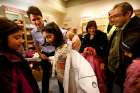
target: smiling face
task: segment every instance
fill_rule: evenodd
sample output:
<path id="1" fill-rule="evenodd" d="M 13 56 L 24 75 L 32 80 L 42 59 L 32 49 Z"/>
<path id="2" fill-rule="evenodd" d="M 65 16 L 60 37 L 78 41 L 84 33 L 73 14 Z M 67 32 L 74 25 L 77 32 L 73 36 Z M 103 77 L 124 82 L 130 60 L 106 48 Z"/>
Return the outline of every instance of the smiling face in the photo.
<path id="1" fill-rule="evenodd" d="M 95 35 L 96 28 L 93 26 L 89 27 L 88 28 L 88 33 L 91 35 Z"/>
<path id="2" fill-rule="evenodd" d="M 12 49 L 17 50 L 15 51 L 20 51 L 24 42 L 24 40 L 22 38 L 22 33 L 23 32 L 19 31 L 18 32 L 11 34 L 8 36 L 8 46 Z"/>
<path id="3" fill-rule="evenodd" d="M 30 20 L 32 24 L 36 26 L 36 27 L 41 29 L 42 28 L 44 24 L 41 16 L 37 15 L 30 14 Z"/>

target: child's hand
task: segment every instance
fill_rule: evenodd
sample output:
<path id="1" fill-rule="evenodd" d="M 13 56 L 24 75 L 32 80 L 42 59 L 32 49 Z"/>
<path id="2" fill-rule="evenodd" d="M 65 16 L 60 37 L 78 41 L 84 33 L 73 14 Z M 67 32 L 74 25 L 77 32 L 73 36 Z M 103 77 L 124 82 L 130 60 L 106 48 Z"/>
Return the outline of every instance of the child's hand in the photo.
<path id="1" fill-rule="evenodd" d="M 40 58 L 44 60 L 48 60 L 48 57 L 44 54 L 41 53 L 40 56 Z"/>

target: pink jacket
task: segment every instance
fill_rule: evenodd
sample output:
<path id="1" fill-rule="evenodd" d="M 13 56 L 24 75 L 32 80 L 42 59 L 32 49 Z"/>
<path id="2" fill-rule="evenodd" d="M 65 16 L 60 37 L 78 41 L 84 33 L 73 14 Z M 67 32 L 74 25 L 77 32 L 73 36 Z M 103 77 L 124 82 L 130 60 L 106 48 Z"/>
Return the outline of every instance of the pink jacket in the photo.
<path id="1" fill-rule="evenodd" d="M 124 85 L 124 93 L 140 93 L 140 59 L 137 59 L 133 60 L 132 64 L 128 66 L 126 74 L 126 77 Z"/>
<path id="2" fill-rule="evenodd" d="M 96 52 L 94 48 L 90 47 L 86 47 L 84 50 L 84 52 L 82 54 L 87 60 L 90 64 L 95 72 L 95 74 L 96 74 L 99 87 L 100 93 L 106 93 L 107 89 L 106 91 L 105 78 L 105 77 L 103 65 L 102 59 L 97 57 L 96 54 Z"/>

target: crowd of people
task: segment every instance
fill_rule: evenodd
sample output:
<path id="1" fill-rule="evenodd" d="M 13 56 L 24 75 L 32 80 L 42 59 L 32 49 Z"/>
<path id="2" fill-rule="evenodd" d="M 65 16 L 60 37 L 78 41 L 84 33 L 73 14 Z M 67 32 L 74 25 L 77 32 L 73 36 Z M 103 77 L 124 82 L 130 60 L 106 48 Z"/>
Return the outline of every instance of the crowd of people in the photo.
<path id="1" fill-rule="evenodd" d="M 60 93 L 139 93 L 140 89 L 140 47 L 139 49 L 140 41 L 140 18 L 133 15 L 134 11 L 132 5 L 127 2 L 117 3 L 108 13 L 109 22 L 107 26 L 104 31 L 99 31 L 95 20 L 91 20 L 87 23 L 86 30 L 86 34 L 81 37 L 78 36 L 76 28 L 66 31 L 61 28 L 54 22 L 46 23 L 43 19 L 42 13 L 38 7 L 34 6 L 28 7 L 27 14 L 30 21 L 35 27 L 32 29 L 31 34 L 33 39 L 35 50 L 38 53 L 41 60 L 40 64 L 43 71 L 42 84 L 42 93 L 49 93 L 49 81 L 53 74 L 57 79 Z M 37 82 L 34 77 L 28 63 L 23 55 L 23 42 L 24 44 L 23 35 L 24 26 L 22 20 L 10 20 L 5 17 L 0 17 L 0 93 L 40 93 L 40 91 Z M 54 61 L 51 63 L 49 57 L 54 55 Z M 70 61 L 80 61 L 82 62 L 72 62 Z M 70 86 L 72 83 L 75 87 Z M 76 56 L 80 59 L 76 60 Z M 70 71 L 73 72 L 66 73 Z M 73 55 L 76 55 L 74 58 Z M 86 68 L 90 68 L 87 70 Z"/>

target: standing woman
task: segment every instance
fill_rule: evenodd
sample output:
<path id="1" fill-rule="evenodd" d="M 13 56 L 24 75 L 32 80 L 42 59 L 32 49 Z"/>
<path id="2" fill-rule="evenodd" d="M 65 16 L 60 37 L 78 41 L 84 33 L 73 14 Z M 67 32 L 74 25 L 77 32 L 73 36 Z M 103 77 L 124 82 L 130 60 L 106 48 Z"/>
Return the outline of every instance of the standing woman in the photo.
<path id="1" fill-rule="evenodd" d="M 82 41 L 81 47 L 82 45 L 81 49 L 83 53 L 89 56 L 91 56 L 89 61 L 89 57 L 88 60 L 89 62 L 93 63 L 93 68 L 96 74 L 99 87 L 100 91 L 100 93 L 106 93 L 106 89 L 105 85 L 106 87 L 105 83 L 106 85 L 105 79 L 105 75 L 104 71 L 105 69 L 104 65 L 107 60 L 107 52 L 108 42 L 106 33 L 103 32 L 97 29 L 97 25 L 95 21 L 94 20 L 90 21 L 87 24 L 86 29 L 87 33 L 84 37 Z M 93 52 L 94 50 L 95 48 L 95 52 Z M 92 49 L 93 47 L 93 51 Z M 83 50 L 84 48 L 84 52 Z"/>
<path id="2" fill-rule="evenodd" d="M 22 33 L 19 29 L 19 26 L 15 23 L 3 17 L 0 17 L 0 93 L 39 93 L 39 88 L 38 88 L 36 80 L 35 80 L 29 67 L 27 61 L 25 61 L 20 51 L 22 50 L 20 49 L 24 41 L 22 38 Z"/>
<path id="3" fill-rule="evenodd" d="M 97 29 L 97 25 L 95 21 L 93 19 L 91 22 L 90 20 L 87 24 L 86 29 L 87 33 L 82 40 L 82 42 L 80 52 L 83 52 L 84 48 L 89 47 L 95 48 L 96 52 L 97 52 L 97 56 L 102 57 L 100 58 L 106 59 L 107 57 L 107 48 L 108 44 L 107 35 L 103 32 Z"/>

